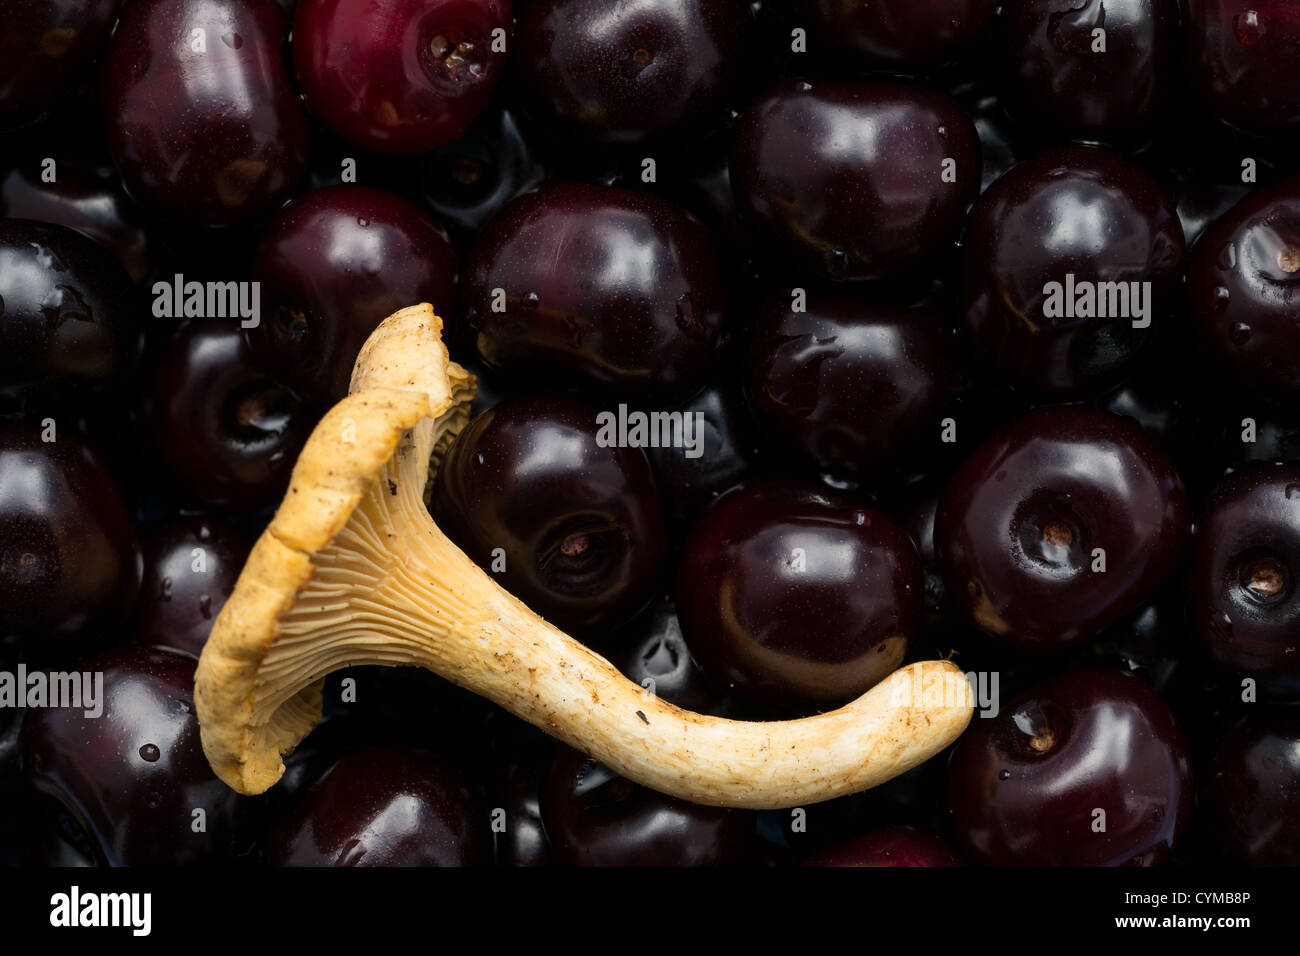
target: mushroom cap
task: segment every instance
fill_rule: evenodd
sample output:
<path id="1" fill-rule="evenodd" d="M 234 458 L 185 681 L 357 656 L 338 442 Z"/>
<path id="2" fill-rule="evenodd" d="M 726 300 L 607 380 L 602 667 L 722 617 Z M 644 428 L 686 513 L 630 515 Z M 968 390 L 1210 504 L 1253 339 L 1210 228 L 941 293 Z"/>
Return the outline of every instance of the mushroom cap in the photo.
<path id="1" fill-rule="evenodd" d="M 263 793 L 284 773 L 283 759 L 315 726 L 322 716 L 322 679 L 309 684 L 280 706 L 264 725 L 253 720 L 254 693 L 263 659 L 281 634 L 280 624 L 312 577 L 315 557 L 335 540 L 397 450 L 403 436 L 422 419 L 432 418 L 448 442 L 466 421 L 475 379 L 451 360 L 442 339 L 443 322 L 428 303 L 403 309 L 384 320 L 363 346 L 354 369 L 350 394 L 323 416 L 301 451 L 283 502 L 253 548 L 233 592 L 215 622 L 196 671 L 195 699 L 204 750 L 217 776 L 240 793 Z"/>

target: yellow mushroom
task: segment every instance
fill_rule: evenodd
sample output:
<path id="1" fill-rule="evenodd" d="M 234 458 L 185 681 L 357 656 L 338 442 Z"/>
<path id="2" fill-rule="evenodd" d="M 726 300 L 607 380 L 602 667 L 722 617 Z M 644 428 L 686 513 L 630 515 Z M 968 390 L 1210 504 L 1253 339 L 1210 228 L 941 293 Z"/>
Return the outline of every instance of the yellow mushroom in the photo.
<path id="1" fill-rule="evenodd" d="M 426 488 L 443 450 L 467 420 L 474 379 L 447 357 L 440 319 L 424 304 L 395 312 L 374 331 L 357 357 L 349 395 L 324 416 L 299 456 L 285 500 L 254 548 L 210 635 L 197 669 L 195 699 L 204 750 L 217 776 L 242 794 L 263 793 L 282 776 L 283 760 L 320 720 L 324 677 L 335 669 L 364 664 L 421 666 L 479 694 L 639 783 L 699 804 L 775 809 L 817 802 L 873 787 L 923 762 L 953 741 L 971 719 L 972 693 L 962 671 L 944 660 L 906 666 L 841 709 L 798 720 L 745 723 L 677 709 L 625 678 L 607 661 L 539 617 L 473 563 L 440 531 L 426 509 Z"/>

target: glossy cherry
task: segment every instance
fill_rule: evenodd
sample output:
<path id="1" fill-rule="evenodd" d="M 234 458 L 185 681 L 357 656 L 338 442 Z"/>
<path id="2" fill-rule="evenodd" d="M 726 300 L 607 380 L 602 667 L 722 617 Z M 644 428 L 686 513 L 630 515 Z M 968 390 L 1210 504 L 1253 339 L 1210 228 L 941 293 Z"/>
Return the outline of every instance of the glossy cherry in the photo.
<path id="1" fill-rule="evenodd" d="M 144 571 L 140 595 L 136 607 L 134 630 L 137 642 L 179 649 L 198 657 L 219 612 L 232 591 L 253 542 L 240 529 L 221 520 L 201 515 L 183 515 L 165 520 L 142 536 Z"/>
<path id="2" fill-rule="evenodd" d="M 801 292 L 772 295 L 763 305 L 754 333 L 749 359 L 749 393 L 762 423 L 826 472 L 858 479 L 884 476 L 919 450 L 939 443 L 939 416 L 949 378 L 945 353 L 946 330 L 930 311 L 909 311 L 859 297 Z"/>
<path id="3" fill-rule="evenodd" d="M 697 805 L 655 792 L 613 773 L 595 760 L 571 748 L 559 746 L 543 785 L 540 804 L 543 822 L 557 862 L 566 866 L 658 866 L 685 867 L 738 865 L 750 848 L 754 826 L 753 811 Z"/>
<path id="4" fill-rule="evenodd" d="M 830 279 L 875 279 L 894 273 L 935 252 L 957 232 L 970 200 L 978 193 L 981 175 L 980 147 L 975 127 L 956 101 L 942 92 L 897 81 L 869 80 L 790 79 L 775 84 L 750 104 L 736 123 L 731 156 L 731 181 L 742 217 L 785 266 Z"/>
<path id="5" fill-rule="evenodd" d="M 908 0 L 877 0 L 871 3 L 844 3 L 837 0 L 799 0 L 795 5 L 816 29 L 815 38 L 860 56 L 868 64 L 880 66 L 932 66 L 971 53 L 987 32 L 998 4 L 995 0 L 929 0 L 919 3 Z"/>
<path id="6" fill-rule="evenodd" d="M 384 318 L 405 306 L 428 301 L 448 324 L 454 316 L 457 255 L 441 225 L 414 204 L 382 189 L 354 184 L 317 189 L 296 199 L 274 216 L 262 235 L 253 266 L 253 279 L 261 283 L 263 320 L 246 332 L 253 357 L 280 382 L 308 401 L 327 406 L 346 395 L 356 355 L 367 337 Z"/>
<path id="7" fill-rule="evenodd" d="M 23 393 L 121 384 L 134 370 L 142 346 L 141 298 L 127 275 L 112 255 L 88 238 L 64 226 L 19 219 L 0 219 L 0 338 L 5 344 L 0 360 L 0 391 Z"/>
<path id="8" fill-rule="evenodd" d="M 115 479 L 98 456 L 69 430 L 51 419 L 44 425 L 0 421 L 0 590 L 5 596 L 0 605 L 0 631 L 48 635 L 67 635 L 93 627 L 122 621 L 130 611 L 140 586 L 141 560 L 136 534 Z"/>
<path id="9" fill-rule="evenodd" d="M 802 866 L 833 867 L 954 867 L 963 865 L 948 844 L 932 832 L 908 825 L 900 825 L 879 830 L 827 847 L 804 858 Z"/>
<path id="10" fill-rule="evenodd" d="M 278 866 L 423 866 L 448 867 L 488 865 L 492 859 L 492 839 L 488 814 L 457 768 L 437 754 L 427 750 L 374 746 L 343 755 L 298 797 L 292 812 L 275 826 L 268 838 L 268 863 Z"/>
<path id="11" fill-rule="evenodd" d="M 152 446 L 186 494 L 210 506 L 254 510 L 276 502 L 286 486 L 298 452 L 315 422 L 315 413 L 266 376 L 256 365 L 235 319 L 188 320 L 174 332 L 162 347 L 148 394 Z"/>
<path id="12" fill-rule="evenodd" d="M 1300 310 L 1300 176 L 1293 176 L 1250 194 L 1207 228 L 1193 250 L 1188 266 L 1188 291 L 1191 311 L 1214 356 L 1246 387 L 1292 400 L 1300 394 L 1300 336 L 1295 323 Z"/>
<path id="13" fill-rule="evenodd" d="M 1252 866 L 1300 866 L 1300 715 L 1292 708 L 1274 708 L 1258 713 L 1252 712 L 1234 721 L 1214 744 L 1203 775 L 1203 794 L 1217 843 L 1230 863 Z"/>
<path id="14" fill-rule="evenodd" d="M 503 867 L 544 867 L 552 865 L 553 861 L 540 810 L 540 787 L 551 762 L 554 746 L 550 739 L 539 735 L 539 739 L 514 743 L 504 754 L 496 754 L 494 779 L 488 784 L 488 798 L 494 810 L 499 807 L 505 811 L 504 828 L 496 832 L 496 865 Z"/>
<path id="15" fill-rule="evenodd" d="M 494 107 L 482 114 L 464 136 L 428 155 L 424 160 L 421 181 L 426 204 L 443 224 L 455 232 L 458 240 L 473 239 L 486 223 L 504 206 L 519 195 L 537 188 L 547 178 L 547 166 L 544 158 L 530 141 L 518 117 L 508 108 Z"/>
<path id="16" fill-rule="evenodd" d="M 58 96 L 83 77 L 106 43 L 117 13 L 118 0 L 23 0 L 6 7 L 5 30 L 0 36 L 0 59 L 5 65 L 0 81 L 0 130 L 14 129 L 38 118 L 56 102 Z"/>
<path id="17" fill-rule="evenodd" d="M 0 217 L 38 220 L 71 228 L 94 240 L 114 255 L 133 280 L 138 282 L 146 276 L 151 264 L 149 239 L 141 216 L 111 171 L 63 158 L 58 163 L 55 182 L 42 182 L 42 165 L 30 161 L 15 165 L 0 181 Z"/>
<path id="18" fill-rule="evenodd" d="M 621 623 L 647 604 L 658 580 L 665 551 L 662 511 L 650 463 L 640 448 L 604 444 L 596 407 L 566 396 L 535 395 L 508 399 L 469 422 L 446 454 L 433 485 L 431 511 L 441 529 L 479 565 L 493 574 L 502 585 L 555 625 L 582 633 Z"/>
<path id="19" fill-rule="evenodd" d="M 991 186 L 973 208 L 963 239 L 962 292 L 964 321 L 975 345 L 1018 387 L 1059 396 L 1077 396 L 1115 383 L 1128 372 L 1152 330 L 1176 319 L 1180 307 L 1184 241 L 1178 217 L 1158 186 L 1140 168 L 1117 154 L 1096 149 L 1068 148 L 1043 152 L 1018 165 Z M 1145 315 L 1138 307 L 1138 299 L 1145 301 Z"/>
<path id="20" fill-rule="evenodd" d="M 1154 866 L 1165 860 L 1187 822 L 1192 800 L 1191 769 L 1184 736 L 1166 702 L 1142 680 L 1110 667 L 1068 670 L 1040 683 L 1002 706 L 997 717 L 975 718 L 952 752 L 948 773 L 948 797 L 951 823 L 962 850 L 972 861 L 983 865 Z"/>
<path id="21" fill-rule="evenodd" d="M 558 379 L 660 394 L 680 393 L 699 383 L 714 357 L 725 314 L 725 291 L 712 237 L 702 223 L 679 206 L 653 196 L 615 188 L 581 184 L 549 184 L 514 201 L 489 223 L 467 258 L 462 275 L 462 308 L 468 326 L 476 333 L 479 352 L 490 365 Z"/>
<path id="22" fill-rule="evenodd" d="M 231 225 L 269 212 L 291 196 L 305 175 L 309 132 L 308 117 L 293 88 L 281 56 L 289 24 L 272 0 L 251 0 L 237 5 L 219 0 L 135 0 L 125 5 L 104 62 L 104 112 L 110 148 L 127 190 L 139 201 L 177 220 L 211 226 Z"/>
<path id="23" fill-rule="evenodd" d="M 963 463 L 946 487 L 937 510 L 935 531 L 947 592 L 970 620 L 999 642 L 1022 649 L 1059 650 L 1090 639 L 1134 609 L 1174 569 L 1187 534 L 1190 510 L 1183 484 L 1169 457 L 1140 425 L 1131 419 L 1078 405 L 1035 411 L 1000 430 Z"/>
<path id="24" fill-rule="evenodd" d="M 1007 65 L 1004 89 L 1007 101 L 1022 123 L 1042 135 L 1106 142 L 1129 142 L 1149 137 L 1177 82 L 1179 10 L 1177 0 L 1086 0 L 1081 4 L 1064 4 L 1050 0 L 1023 0 L 1006 6 L 998 29 L 998 55 Z"/>
<path id="25" fill-rule="evenodd" d="M 113 866 L 158 866 L 224 862 L 235 849 L 247 803 L 213 775 L 202 750 L 192 701 L 195 658 L 170 649 L 128 645 L 87 661 L 77 671 L 103 675 L 102 714 L 90 717 L 76 707 L 33 709 L 22 730 L 25 766 L 35 789 L 59 801 L 90 839 L 101 863 Z"/>
<path id="26" fill-rule="evenodd" d="M 366 0 L 302 0 L 296 10 L 293 33 L 293 64 L 311 111 L 340 136 L 362 147 L 390 153 L 420 153 L 443 146 L 462 135 L 486 105 L 504 69 L 512 15 L 512 0 L 396 0 L 379 6 Z"/>
<path id="27" fill-rule="evenodd" d="M 747 18 L 743 5 L 730 0 L 642 0 L 636 3 L 611 6 L 603 0 L 538 0 L 522 7 L 513 55 L 521 91 L 535 112 L 559 134 L 578 136 L 608 144 L 632 144 L 656 135 L 717 121 L 736 82 Z"/>
<path id="28" fill-rule="evenodd" d="M 814 484 L 782 479 L 758 479 L 746 482 L 720 497 L 693 526 L 679 563 L 676 596 L 681 625 L 693 657 L 713 680 L 751 699 L 783 707 L 831 706 L 848 702 L 888 675 L 902 662 L 922 614 L 922 576 L 915 550 L 904 532 L 883 515 Z"/>
<path id="29" fill-rule="evenodd" d="M 1232 474 L 1215 489 L 1200 511 L 1195 530 L 1188 577 L 1189 618 L 1196 634 L 1218 664 L 1233 671 L 1259 675 L 1300 674 L 1300 465 L 1258 463 Z"/>
<path id="30" fill-rule="evenodd" d="M 1285 0 L 1188 0 L 1186 7 L 1186 52 L 1188 73 L 1206 103 L 1220 118 L 1239 129 L 1263 135 L 1300 131 L 1300 75 L 1294 67 L 1300 55 L 1300 9 Z"/>

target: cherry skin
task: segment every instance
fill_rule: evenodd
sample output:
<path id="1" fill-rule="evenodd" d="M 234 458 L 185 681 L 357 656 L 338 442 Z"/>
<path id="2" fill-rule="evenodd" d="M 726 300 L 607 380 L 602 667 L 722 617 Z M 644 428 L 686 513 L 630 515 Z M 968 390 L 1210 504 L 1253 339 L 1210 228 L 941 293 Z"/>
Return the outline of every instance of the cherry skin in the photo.
<path id="1" fill-rule="evenodd" d="M 0 219 L 0 338 L 5 344 L 0 362 L 0 391 L 20 393 L 118 385 L 133 371 L 142 346 L 139 296 L 126 273 L 108 252 L 84 236 L 64 226 L 19 219 Z"/>
<path id="2" fill-rule="evenodd" d="M 1189 614 L 1192 627 L 1216 663 L 1232 671 L 1260 675 L 1283 675 L 1300 673 L 1300 538 L 1300 465 L 1259 463 L 1232 474 L 1216 488 L 1202 508 L 1192 540 L 1192 557 L 1188 576 Z"/>
<path id="3" fill-rule="evenodd" d="M 509 398 L 471 421 L 448 450 L 434 482 L 430 510 L 441 529 L 481 567 L 495 575 L 504 587 L 558 627 L 581 634 L 624 622 L 650 601 L 665 552 L 662 510 L 650 463 L 640 448 L 602 445 L 597 408 L 565 396 L 534 395 Z"/>
<path id="4" fill-rule="evenodd" d="M 1008 64 L 1005 92 L 1010 107 L 1024 125 L 1057 137 L 1123 143 L 1150 136 L 1150 129 L 1168 103 L 1176 77 L 1179 17 L 1178 0 L 1115 0 L 1071 6 L 1047 0 L 1022 0 L 1006 7 L 1000 24 L 998 56 Z"/>
<path id="5" fill-rule="evenodd" d="M 1293 133 L 1300 128 L 1300 75 L 1294 67 L 1300 55 L 1300 8 L 1281 0 L 1188 0 L 1186 14 L 1186 51 L 1188 72 L 1206 104 L 1222 119 L 1236 128 L 1262 135 Z"/>
<path id="6" fill-rule="evenodd" d="M 141 217 L 110 170 L 103 170 L 65 159 L 59 161 L 57 178 L 54 183 L 41 182 L 39 164 L 31 162 L 16 165 L 0 179 L 0 217 L 37 220 L 71 228 L 90 238 L 113 254 L 134 281 L 142 281 L 150 267 L 149 240 Z"/>
<path id="7" fill-rule="evenodd" d="M 751 700 L 787 708 L 843 704 L 860 695 L 899 666 L 922 615 L 922 574 L 916 552 L 904 532 L 884 516 L 812 484 L 782 479 L 758 479 L 743 483 L 720 497 L 698 520 L 686 542 L 678 571 L 676 594 L 682 629 L 694 659 L 714 681 Z"/>
<path id="8" fill-rule="evenodd" d="M 753 811 L 697 805 L 653 791 L 617 775 L 593 759 L 569 747 L 559 746 L 542 786 L 540 804 L 543 822 L 557 862 L 564 866 L 654 866 L 667 867 L 730 866 L 740 864 L 750 847 L 754 825 Z"/>
<path id="9" fill-rule="evenodd" d="M 426 750 L 374 746 L 343 755 L 300 795 L 288 817 L 274 827 L 268 839 L 268 863 L 277 866 L 417 866 L 452 867 L 488 865 L 493 857 L 489 819 L 474 793 L 447 759 Z"/>
<path id="10" fill-rule="evenodd" d="M 799 311 L 794 311 L 790 294 L 773 295 L 763 304 L 749 356 L 749 393 L 762 422 L 825 471 L 853 478 L 880 477 L 939 436 L 939 418 L 948 378 L 944 348 L 946 333 L 937 317 L 926 311 L 910 311 L 856 297 L 807 293 Z"/>
<path id="11" fill-rule="evenodd" d="M 1188 292 L 1191 311 L 1214 357 L 1245 387 L 1288 400 L 1300 395 L 1300 334 L 1295 323 L 1300 313 L 1300 176 L 1292 176 L 1246 197 L 1204 231 L 1193 250 L 1188 267 Z"/>
<path id="12" fill-rule="evenodd" d="M 226 318 L 186 321 L 163 345 L 148 396 L 152 446 L 186 494 L 209 506 L 252 511 L 276 502 L 285 489 L 297 455 L 315 422 L 315 414 L 257 368 L 237 323 Z"/>
<path id="13" fill-rule="evenodd" d="M 192 698 L 195 658 L 173 650 L 130 644 L 84 662 L 77 671 L 103 674 L 102 715 L 86 717 L 85 708 L 65 707 L 34 709 L 22 728 L 25 767 L 38 792 L 56 798 L 89 837 L 101 863 L 113 866 L 157 866 L 223 862 L 241 829 L 242 798 L 214 776 L 202 751 Z M 203 810 L 205 830 L 195 831 L 195 810 Z"/>
<path id="14" fill-rule="evenodd" d="M 520 14 L 514 54 L 520 89 L 540 118 L 559 134 L 579 136 L 607 144 L 631 144 L 667 132 L 701 126 L 717 120 L 736 81 L 746 17 L 743 5 L 730 0 L 650 0 L 611 7 L 603 0 L 540 0 L 525 5 Z"/>
<path id="15" fill-rule="evenodd" d="M 540 790 L 542 780 L 550 764 L 554 747 L 549 738 L 541 737 L 534 741 L 516 743 L 504 754 L 497 754 L 492 770 L 489 799 L 493 808 L 505 809 L 504 829 L 496 833 L 496 865 L 500 867 L 546 867 L 552 865 L 551 853 L 540 810 Z"/>
<path id="16" fill-rule="evenodd" d="M 14 129 L 37 119 L 84 74 L 106 44 L 117 13 L 118 0 L 23 0 L 6 7 L 5 30 L 0 36 L 0 61 L 6 65 L 0 81 L 0 130 Z"/>
<path id="17" fill-rule="evenodd" d="M 1118 382 L 1131 368 L 1150 332 L 1179 314 L 1184 242 L 1179 218 L 1156 184 L 1138 167 L 1117 154 L 1095 149 L 1065 148 L 1041 153 L 1018 165 L 992 185 L 973 208 L 963 240 L 962 290 L 964 322 L 974 343 L 1013 384 L 1033 392 L 1074 398 Z M 1150 281 L 1149 314 L 1139 319 L 1132 301 L 1126 314 L 1101 315 L 1099 283 L 1129 283 Z M 1096 291 L 1092 317 L 1073 317 L 1063 308 L 1068 297 L 1078 306 L 1080 290 Z M 1072 297 L 1067 277 L 1074 275 L 1075 291 Z"/>
<path id="18" fill-rule="evenodd" d="M 1205 769 L 1203 796 L 1220 848 L 1231 863 L 1250 866 L 1300 866 L 1300 722 L 1294 708 L 1275 708 L 1239 718 L 1216 741 Z"/>
<path id="19" fill-rule="evenodd" d="M 0 591 L 6 596 L 0 604 L 0 631 L 60 636 L 122 621 L 129 613 L 139 589 L 141 574 L 140 548 L 126 506 L 112 474 L 89 447 L 55 421 L 52 426 L 0 421 Z"/>
<path id="20" fill-rule="evenodd" d="M 381 189 L 356 185 L 340 185 L 315 190 L 294 200 L 273 218 L 263 233 L 253 265 L 253 280 L 261 282 L 263 321 L 246 332 L 253 355 L 272 376 L 308 402 L 329 405 L 346 395 L 355 359 L 366 338 L 382 320 L 402 307 L 427 301 L 447 323 L 454 314 L 457 255 L 441 225 L 415 205 Z"/>
<path id="21" fill-rule="evenodd" d="M 971 52 L 987 32 L 997 7 L 997 0 L 928 0 L 923 4 L 907 0 L 878 0 L 872 3 L 848 4 L 833 0 L 800 0 L 796 5 L 826 42 L 858 55 L 871 65 L 918 66 L 936 65 Z"/>
<path id="22" fill-rule="evenodd" d="M 961 847 L 971 860 L 982 865 L 1154 866 L 1165 860 L 1187 822 L 1192 800 L 1190 761 L 1183 735 L 1166 702 L 1142 680 L 1111 668 L 1083 668 L 1056 674 L 1003 705 L 997 717 L 975 718 L 952 752 L 947 783 L 950 818 Z"/>
<path id="23" fill-rule="evenodd" d="M 1023 650 L 1060 650 L 1090 639 L 1137 607 L 1174 568 L 1187 534 L 1189 514 L 1186 492 L 1171 460 L 1148 433 L 1133 420 L 1079 405 L 1032 412 L 997 432 L 960 466 L 943 491 L 936 516 L 935 535 L 948 594 L 970 620 L 999 642 Z"/>
<path id="24" fill-rule="evenodd" d="M 219 612 L 232 591 L 253 543 L 241 530 L 223 521 L 200 515 L 181 515 L 167 520 L 149 530 L 141 542 L 144 560 L 144 575 L 134 621 L 135 639 L 141 643 L 170 647 L 199 656 Z"/>
<path id="25" fill-rule="evenodd" d="M 833 867 L 954 867 L 962 865 L 952 849 L 939 837 L 933 833 L 913 826 L 903 825 L 879 830 L 825 848 L 810 855 L 802 861 L 802 866 Z"/>
<path id="26" fill-rule="evenodd" d="M 956 101 L 941 92 L 896 81 L 866 80 L 790 79 L 775 84 L 750 104 L 736 123 L 731 156 L 731 179 L 741 217 L 783 262 L 813 275 L 833 279 L 876 279 L 895 273 L 954 238 L 970 200 L 978 193 L 981 175 L 980 145 L 975 127 Z"/>
<path id="27" fill-rule="evenodd" d="M 551 183 L 512 202 L 490 222 L 467 258 L 462 276 L 462 308 L 483 359 L 493 366 L 593 384 L 659 394 L 679 394 L 698 384 L 714 358 L 724 319 L 725 291 L 712 237 L 702 223 L 679 206 L 653 196 L 610 187 Z"/>
<path id="28" fill-rule="evenodd" d="M 424 152 L 446 145 L 463 134 L 486 105 L 505 67 L 504 48 L 511 28 L 512 0 L 396 0 L 379 6 L 366 0 L 302 0 L 295 13 L 293 36 L 293 64 L 311 112 L 342 137 L 358 146 L 382 152 L 409 154 Z"/>
<path id="29" fill-rule="evenodd" d="M 285 70 L 281 53 L 289 25 L 272 0 L 252 0 L 238 5 L 214 0 L 134 0 L 125 5 L 104 63 L 104 112 L 111 152 L 127 189 L 135 199 L 177 220 L 211 226 L 232 225 L 270 211 L 289 198 L 305 176 L 309 131 L 308 119 Z M 203 30 L 203 50 L 195 50 L 194 30 Z"/>

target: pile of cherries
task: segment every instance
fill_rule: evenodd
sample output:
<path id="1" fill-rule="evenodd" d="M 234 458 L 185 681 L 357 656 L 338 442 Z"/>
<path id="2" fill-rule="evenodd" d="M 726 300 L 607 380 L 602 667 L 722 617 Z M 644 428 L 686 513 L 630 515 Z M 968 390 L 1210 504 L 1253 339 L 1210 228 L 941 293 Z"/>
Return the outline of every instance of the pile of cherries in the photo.
<path id="1" fill-rule="evenodd" d="M 102 676 L 102 714 L 0 694 L 0 854 L 29 864 L 622 865 L 1300 864 L 1300 5 L 1279 0 L 783 0 L 21 0 L 0 34 L 0 678 L 39 671 Z M 345 393 L 356 350 L 384 316 L 426 300 L 445 318 L 452 355 L 480 377 L 474 417 L 448 453 L 430 492 L 434 520 L 502 585 L 666 700 L 707 714 L 758 720 L 808 715 L 846 704 L 906 661 L 951 656 L 980 692 L 977 716 L 949 752 L 871 792 L 814 806 L 759 813 L 697 806 L 644 789 L 433 675 L 357 667 L 328 680 L 325 721 L 289 759 L 285 780 L 262 798 L 240 798 L 211 776 L 191 702 L 195 660 L 315 421 Z"/>

